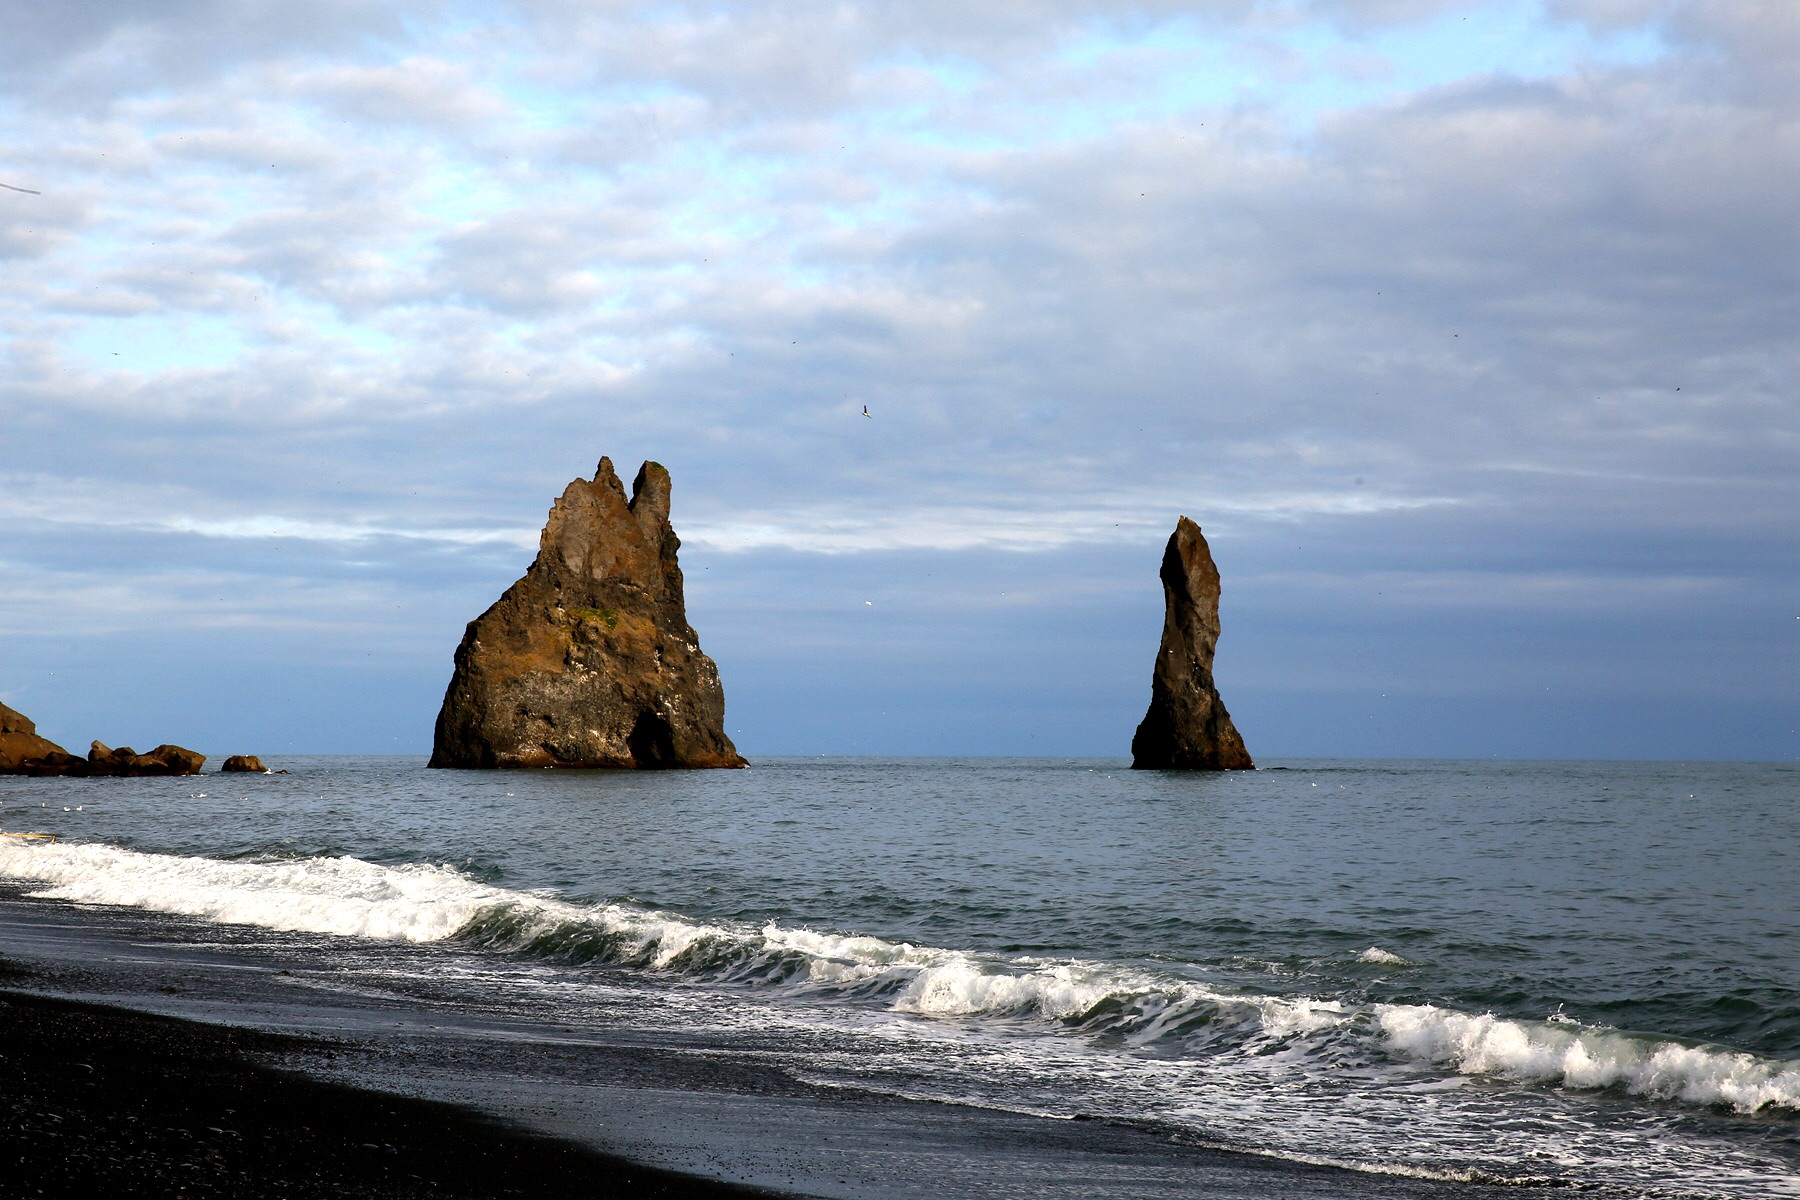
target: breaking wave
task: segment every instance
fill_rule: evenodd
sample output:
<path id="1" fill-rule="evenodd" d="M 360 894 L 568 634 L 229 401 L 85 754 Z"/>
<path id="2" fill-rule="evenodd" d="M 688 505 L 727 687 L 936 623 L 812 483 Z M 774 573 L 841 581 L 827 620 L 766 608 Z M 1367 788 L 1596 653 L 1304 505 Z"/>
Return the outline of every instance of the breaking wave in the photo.
<path id="1" fill-rule="evenodd" d="M 1162 970 L 1088 961 L 985 954 L 780 926 L 711 923 L 622 903 L 583 904 L 484 884 L 451 867 L 431 864 L 384 866 L 346 856 L 277 861 L 234 861 L 147 853 L 100 844 L 0 842 L 0 876 L 36 882 L 35 897 L 128 906 L 274 930 L 462 946 L 576 962 L 596 960 L 707 981 L 876 1003 L 896 1012 L 946 1018 L 1036 1018 L 1131 1045 L 1181 1053 L 1224 1043 L 1250 1054 L 1289 1044 L 1304 1051 L 1349 1037 L 1399 1063 L 1578 1089 L 1616 1089 L 1645 1097 L 1754 1112 L 1765 1107 L 1800 1110 L 1800 1062 L 1773 1061 L 1722 1048 L 1559 1021 L 1522 1021 L 1425 1005 L 1357 1005 L 1334 999 L 1227 992 Z M 1391 966 L 1407 961 L 1373 947 L 1358 958 Z"/>
<path id="2" fill-rule="evenodd" d="M 310 858 L 284 861 L 236 861 L 146 853 L 100 844 L 29 844 L 0 839 L 0 875 L 46 883 L 36 896 L 82 903 L 122 905 L 190 916 L 226 924 L 245 924 L 276 930 L 432 943 L 452 936 L 486 906 L 505 901 L 508 894 L 480 884 L 447 867 L 426 864 L 386 867 L 349 857 Z"/>
<path id="3" fill-rule="evenodd" d="M 1535 1022 L 1506 1019 L 1489 1014 L 1475 1015 L 1429 1005 L 1378 1006 L 1377 1022 L 1390 1051 L 1473 1075 L 1495 1076 L 1524 1082 L 1553 1083 L 1576 1089 L 1616 1088 L 1649 1098 L 1731 1108 L 1746 1114 L 1768 1106 L 1800 1110 L 1800 1061 L 1773 1061 L 1715 1046 L 1690 1044 L 1668 1038 L 1586 1026 L 1568 1020 Z"/>

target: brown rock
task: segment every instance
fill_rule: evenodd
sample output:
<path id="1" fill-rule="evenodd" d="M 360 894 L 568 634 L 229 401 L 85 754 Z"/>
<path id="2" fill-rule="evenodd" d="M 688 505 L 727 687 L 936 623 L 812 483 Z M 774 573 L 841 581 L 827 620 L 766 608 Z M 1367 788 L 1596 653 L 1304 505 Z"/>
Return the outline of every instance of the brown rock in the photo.
<path id="1" fill-rule="evenodd" d="M 268 769 L 257 756 L 234 755 L 227 758 L 220 767 L 222 773 L 267 773 Z"/>
<path id="2" fill-rule="evenodd" d="M 130 746 L 113 749 L 96 740 L 90 744 L 87 761 L 96 768 L 121 767 L 138 756 Z"/>
<path id="3" fill-rule="evenodd" d="M 202 754 L 166 743 L 141 756 L 129 748 L 110 749 L 98 741 L 93 742 L 85 760 L 36 735 L 34 723 L 15 711 L 0 704 L 0 774 L 85 777 L 108 776 L 182 775 L 199 773 L 205 760 Z"/>
<path id="4" fill-rule="evenodd" d="M 65 776 L 84 777 L 92 773 L 86 760 L 58 748 L 44 755 L 23 760 L 16 767 L 2 773 L 18 774 L 43 777 L 50 776 Z"/>
<path id="5" fill-rule="evenodd" d="M 35 724 L 31 719 L 5 705 L 0 703 L 0 773 L 15 773 L 29 760 L 40 760 L 52 755 L 61 755 L 72 758 L 60 747 L 37 734 Z"/>
<path id="6" fill-rule="evenodd" d="M 161 744 L 146 754 L 139 755 L 129 747 L 111 749 L 95 740 L 91 745 L 87 761 L 88 769 L 85 773 L 90 776 L 150 776 L 199 774 L 205 761 L 205 755 L 171 744 Z M 82 772 L 70 771 L 73 775 Z"/>
<path id="7" fill-rule="evenodd" d="M 1225 770 L 1255 767 L 1214 685 L 1212 665 L 1219 632 L 1220 577 L 1199 526 L 1183 515 L 1166 546 L 1160 573 L 1165 595 L 1165 626 L 1154 672 L 1150 706 L 1132 741 L 1133 768 Z"/>
<path id="8" fill-rule="evenodd" d="M 724 699 L 715 664 L 701 650 L 686 617 L 677 538 L 669 523 L 670 477 L 661 465 L 647 461 L 639 471 L 629 501 L 609 459 L 601 459 L 594 479 L 571 482 L 550 512 L 535 562 L 497 602 L 467 627 L 437 722 L 431 767 L 600 767 L 623 768 L 736 767 L 747 765 L 723 730 Z"/>
<path id="9" fill-rule="evenodd" d="M 200 773 L 206 760 L 204 754 L 171 744 L 162 744 L 153 749 L 149 754 L 140 757 L 140 762 L 147 767 L 142 773 L 147 774 L 191 775 Z M 150 764 L 160 764 L 166 771 Z"/>

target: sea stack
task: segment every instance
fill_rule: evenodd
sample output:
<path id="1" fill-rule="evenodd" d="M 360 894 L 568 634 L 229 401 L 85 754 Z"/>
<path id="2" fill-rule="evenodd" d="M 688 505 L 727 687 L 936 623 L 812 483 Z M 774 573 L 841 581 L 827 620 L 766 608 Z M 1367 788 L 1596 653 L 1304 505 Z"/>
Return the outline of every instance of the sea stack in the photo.
<path id="1" fill-rule="evenodd" d="M 1165 598 L 1165 625 L 1154 671 L 1150 706 L 1132 741 L 1133 769 L 1253 770 L 1253 762 L 1215 686 L 1211 668 L 1219 633 L 1220 577 L 1199 526 L 1183 515 L 1167 544 L 1160 572 Z"/>
<path id="2" fill-rule="evenodd" d="M 716 666 L 699 648 L 697 636 L 686 620 L 678 539 L 670 524 L 671 477 L 659 463 L 643 463 L 628 499 L 609 458 L 601 458 L 594 478 L 573 480 L 551 509 L 536 558 L 523 577 L 467 627 L 437 722 L 431 766 L 457 768 L 721 768 L 747 765 L 723 730 L 724 697 Z"/>

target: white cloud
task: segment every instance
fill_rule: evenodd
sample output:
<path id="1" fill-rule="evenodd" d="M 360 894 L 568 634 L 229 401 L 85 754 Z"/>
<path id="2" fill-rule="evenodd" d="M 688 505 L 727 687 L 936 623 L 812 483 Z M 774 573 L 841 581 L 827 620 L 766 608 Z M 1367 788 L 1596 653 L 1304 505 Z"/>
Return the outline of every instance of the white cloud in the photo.
<path id="1" fill-rule="evenodd" d="M 539 531 L 532 528 L 465 528 L 438 526 L 392 526 L 369 520 L 344 521 L 283 514 L 234 511 L 224 499 L 191 487 L 151 487 L 90 478 L 73 479 L 46 475 L 0 475 L 0 522 L 15 530 L 37 525 L 59 531 L 63 536 L 97 530 L 118 530 L 150 534 L 192 534 L 207 538 L 287 540 L 355 544 L 388 537 L 461 546 L 502 545 L 536 549 Z"/>
<path id="2" fill-rule="evenodd" d="M 282 537 L 353 559 L 393 543 L 463 555 L 483 582 L 497 549 L 528 548 L 549 497 L 600 454 L 664 459 L 677 474 L 677 524 L 695 550 L 830 555 L 1061 549 L 1162 536 L 1177 511 L 1234 531 L 1398 529 L 1410 513 L 1434 522 L 1412 553 L 1437 560 L 1495 513 L 1551 536 L 1636 537 L 1652 508 L 1683 531 L 1683 555 L 1779 559 L 1792 540 L 1800 446 L 1793 186 L 1800 155 L 1788 5 L 1561 0 L 1540 18 L 1521 5 L 1399 0 L 1317 3 L 656 6 L 531 3 L 460 6 L 190 3 L 8 7 L 0 93 L 0 179 L 44 194 L 0 192 L 0 505 L 0 554 L 24 563 L 43 528 L 77 540 L 115 530 L 243 545 Z M 1445 13 L 1490 35 L 1445 35 Z M 1516 60 L 1483 46 L 1551 48 Z"/>
<path id="3" fill-rule="evenodd" d="M 1079 508 L 1008 508 L 994 504 L 925 507 L 911 506 L 876 514 L 846 513 L 843 506 L 791 511 L 734 511 L 727 520 L 686 522 L 685 541 L 729 553 L 776 549 L 825 554 L 927 551 L 1047 551 L 1078 545 L 1115 542 L 1156 543 L 1173 528 L 1176 516 L 1184 512 L 1201 513 L 1209 525 L 1233 525 L 1246 518 L 1257 521 L 1295 522 L 1318 516 L 1358 516 L 1455 504 L 1449 499 L 1388 497 L 1356 491 L 1333 493 L 1190 495 L 1183 499 L 1157 494 L 1107 495 Z"/>

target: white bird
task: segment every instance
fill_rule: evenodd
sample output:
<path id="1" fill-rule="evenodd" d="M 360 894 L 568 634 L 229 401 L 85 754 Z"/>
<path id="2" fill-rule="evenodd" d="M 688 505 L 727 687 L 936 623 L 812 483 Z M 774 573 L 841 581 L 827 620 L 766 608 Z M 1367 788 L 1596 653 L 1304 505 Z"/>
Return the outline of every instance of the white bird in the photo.
<path id="1" fill-rule="evenodd" d="M 862 409 L 862 415 L 868 418 L 872 419 L 872 415 L 865 404 Z"/>

